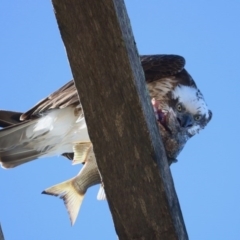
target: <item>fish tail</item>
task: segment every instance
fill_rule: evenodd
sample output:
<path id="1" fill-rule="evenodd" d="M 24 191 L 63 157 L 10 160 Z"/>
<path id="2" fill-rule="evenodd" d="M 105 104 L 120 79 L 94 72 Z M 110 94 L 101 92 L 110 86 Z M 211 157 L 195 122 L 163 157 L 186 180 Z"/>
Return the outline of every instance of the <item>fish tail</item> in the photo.
<path id="1" fill-rule="evenodd" d="M 57 184 L 49 188 L 46 189 L 41 193 L 46 194 L 60 197 L 63 200 L 68 212 L 70 219 L 72 227 L 73 226 L 75 222 L 78 215 L 79 211 L 81 205 L 85 194 L 78 191 L 77 190 L 74 186 L 73 182 L 75 178 L 68 180 L 59 184 Z"/>

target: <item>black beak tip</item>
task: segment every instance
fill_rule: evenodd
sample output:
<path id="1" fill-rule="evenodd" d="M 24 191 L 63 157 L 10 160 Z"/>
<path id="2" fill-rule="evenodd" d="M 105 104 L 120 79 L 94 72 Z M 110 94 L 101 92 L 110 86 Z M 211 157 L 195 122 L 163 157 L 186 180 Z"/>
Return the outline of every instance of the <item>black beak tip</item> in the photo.
<path id="1" fill-rule="evenodd" d="M 183 115 L 180 119 L 178 116 L 177 120 L 179 123 L 179 125 L 183 128 L 188 128 L 193 126 L 193 122 L 192 117 L 187 115 Z"/>

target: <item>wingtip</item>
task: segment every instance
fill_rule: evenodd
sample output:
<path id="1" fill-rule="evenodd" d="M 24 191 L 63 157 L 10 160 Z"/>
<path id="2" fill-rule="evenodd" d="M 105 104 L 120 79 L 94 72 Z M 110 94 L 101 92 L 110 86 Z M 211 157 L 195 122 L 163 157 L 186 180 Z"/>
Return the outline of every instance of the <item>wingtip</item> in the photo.
<path id="1" fill-rule="evenodd" d="M 9 169 L 14 167 L 14 165 L 13 164 L 9 164 L 1 161 L 1 157 L 0 159 L 0 166 L 4 169 Z"/>

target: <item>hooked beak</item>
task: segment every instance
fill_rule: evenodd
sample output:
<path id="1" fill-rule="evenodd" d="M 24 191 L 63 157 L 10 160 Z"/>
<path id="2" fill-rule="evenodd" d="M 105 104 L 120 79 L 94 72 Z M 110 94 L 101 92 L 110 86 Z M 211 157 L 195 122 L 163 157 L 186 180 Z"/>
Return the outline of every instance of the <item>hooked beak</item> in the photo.
<path id="1" fill-rule="evenodd" d="M 194 122 L 193 119 L 193 118 L 190 114 L 186 113 L 182 113 L 184 114 L 179 114 L 179 117 L 178 115 L 177 119 L 181 127 L 185 128 L 192 127 Z"/>

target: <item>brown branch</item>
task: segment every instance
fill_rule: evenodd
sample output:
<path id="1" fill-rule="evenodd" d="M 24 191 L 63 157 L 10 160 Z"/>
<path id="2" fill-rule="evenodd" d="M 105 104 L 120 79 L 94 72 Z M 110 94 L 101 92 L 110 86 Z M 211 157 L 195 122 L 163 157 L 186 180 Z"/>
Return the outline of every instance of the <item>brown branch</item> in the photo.
<path id="1" fill-rule="evenodd" d="M 5 239 L 3 233 L 2 228 L 0 223 L 0 240 L 4 240 Z"/>
<path id="2" fill-rule="evenodd" d="M 109 205 L 119 239 L 188 239 L 180 208 L 173 184 L 166 157 L 146 88 L 145 81 L 124 3 L 122 0 L 53 0 L 54 7 L 59 28 L 67 53 L 75 81 L 84 110 L 90 137 L 93 144 L 98 165 L 104 184 Z"/>

